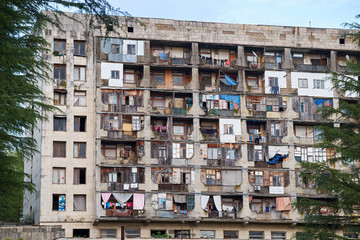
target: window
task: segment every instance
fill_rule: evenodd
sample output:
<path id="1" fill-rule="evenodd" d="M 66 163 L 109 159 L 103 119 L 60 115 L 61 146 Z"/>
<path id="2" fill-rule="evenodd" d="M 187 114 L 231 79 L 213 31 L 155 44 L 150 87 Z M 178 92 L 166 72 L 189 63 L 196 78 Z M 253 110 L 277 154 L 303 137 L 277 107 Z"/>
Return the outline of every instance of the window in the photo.
<path id="1" fill-rule="evenodd" d="M 133 69 L 124 69 L 123 77 L 124 83 L 131 84 L 135 83 L 137 80 L 141 79 L 141 72 L 139 70 Z"/>
<path id="2" fill-rule="evenodd" d="M 339 44 L 345 44 L 345 39 L 343 38 L 339 38 Z"/>
<path id="3" fill-rule="evenodd" d="M 326 148 L 314 148 L 314 161 L 317 162 L 323 162 L 327 160 L 327 153 Z"/>
<path id="4" fill-rule="evenodd" d="M 88 229 L 73 229 L 73 237 L 75 237 L 80 238 L 78 237 L 85 238 L 89 238 L 90 236 L 90 230 Z"/>
<path id="5" fill-rule="evenodd" d="M 151 76 L 152 82 L 157 84 L 158 85 L 164 85 L 165 83 L 165 75 L 164 71 L 153 71 L 152 73 L 151 71 Z"/>
<path id="6" fill-rule="evenodd" d="M 66 80 L 66 65 L 63 65 L 57 64 L 55 65 L 54 66 L 54 79 L 57 80 Z"/>
<path id="7" fill-rule="evenodd" d="M 86 184 L 86 168 L 74 168 L 73 184 L 77 185 L 78 184 Z"/>
<path id="8" fill-rule="evenodd" d="M 301 88 L 308 88 L 308 79 L 306 78 L 299 78 L 298 81 L 298 87 Z"/>
<path id="9" fill-rule="evenodd" d="M 127 54 L 130 55 L 135 55 L 136 53 L 135 49 L 135 45 L 131 44 L 128 44 L 127 47 Z"/>
<path id="10" fill-rule="evenodd" d="M 74 69 L 74 81 L 86 81 L 86 67 L 84 66 L 75 66 Z"/>
<path id="11" fill-rule="evenodd" d="M 224 230 L 223 235 L 224 233 L 224 239 L 238 239 L 238 231 L 236 231 Z"/>
<path id="12" fill-rule="evenodd" d="M 275 175 L 276 176 L 272 176 L 272 185 L 270 186 L 281 186 L 281 176 Z"/>
<path id="13" fill-rule="evenodd" d="M 120 45 L 118 44 L 111 44 L 111 54 L 119 54 L 120 52 Z"/>
<path id="14" fill-rule="evenodd" d="M 74 142 L 74 158 L 85 158 L 86 156 L 86 143 L 82 142 Z"/>
<path id="15" fill-rule="evenodd" d="M 66 40 L 55 39 L 54 42 L 54 52 L 58 52 L 56 53 L 61 54 L 63 55 L 66 54 Z"/>
<path id="16" fill-rule="evenodd" d="M 343 236 L 348 239 L 358 239 L 358 234 L 356 233 L 344 233 Z"/>
<path id="17" fill-rule="evenodd" d="M 86 211 L 86 195 L 74 195 L 73 198 L 73 210 L 76 211 Z"/>
<path id="18" fill-rule="evenodd" d="M 215 230 L 200 230 L 200 238 L 207 238 L 207 239 L 211 238 L 215 238 Z"/>
<path id="19" fill-rule="evenodd" d="M 62 194 L 53 194 L 53 203 L 52 210 L 55 211 L 65 211 L 66 209 L 66 195 Z"/>
<path id="20" fill-rule="evenodd" d="M 206 185 L 220 185 L 221 183 L 221 172 L 222 171 L 218 170 L 207 169 L 206 172 Z"/>
<path id="21" fill-rule="evenodd" d="M 140 229 L 125 229 L 125 235 L 126 239 L 129 238 L 138 238 L 142 237 L 140 235 Z"/>
<path id="22" fill-rule="evenodd" d="M 53 144 L 53 157 L 66 157 L 66 142 L 54 141 Z"/>
<path id="23" fill-rule="evenodd" d="M 132 116 L 132 131 L 140 131 L 141 129 L 142 123 L 141 125 L 141 120 L 139 116 Z"/>
<path id="24" fill-rule="evenodd" d="M 117 230 L 115 229 L 100 229 L 100 238 L 116 238 L 116 236 Z"/>
<path id="25" fill-rule="evenodd" d="M 66 105 L 66 91 L 56 90 L 54 90 L 54 105 Z"/>
<path id="26" fill-rule="evenodd" d="M 264 232 L 262 231 L 249 231 L 249 240 L 256 239 L 264 239 Z"/>
<path id="27" fill-rule="evenodd" d="M 120 79 L 120 71 L 116 70 L 112 70 L 111 73 L 111 79 Z"/>
<path id="28" fill-rule="evenodd" d="M 151 236 L 152 238 L 159 237 L 162 235 L 165 235 L 166 234 L 166 230 L 150 230 Z"/>
<path id="29" fill-rule="evenodd" d="M 259 88 L 259 82 L 257 77 L 255 76 L 248 76 L 247 79 L 247 86 L 252 88 L 257 89 Z"/>
<path id="30" fill-rule="evenodd" d="M 262 150 L 262 146 L 254 146 L 254 161 L 263 161 Z"/>
<path id="31" fill-rule="evenodd" d="M 186 238 L 190 238 L 190 230 L 176 230 L 174 231 L 175 237 L 176 238 L 182 238 L 180 239 Z"/>
<path id="32" fill-rule="evenodd" d="M 53 130 L 56 131 L 66 131 L 66 117 L 54 117 L 54 126 Z"/>
<path id="33" fill-rule="evenodd" d="M 271 136 L 275 137 L 279 137 L 281 136 L 280 133 L 280 124 L 278 123 L 274 123 L 272 124 L 271 125 Z"/>
<path id="34" fill-rule="evenodd" d="M 314 79 L 313 81 L 314 85 L 313 88 L 316 89 L 325 89 L 325 80 L 319 79 Z"/>
<path id="35" fill-rule="evenodd" d="M 208 151 L 207 158 L 210 159 L 220 159 L 220 155 L 221 153 L 220 149 L 211 147 L 208 147 Z"/>
<path id="36" fill-rule="evenodd" d="M 255 185 L 258 186 L 263 186 L 263 172 L 261 171 L 255 171 Z"/>
<path id="37" fill-rule="evenodd" d="M 271 232 L 271 240 L 285 240 L 286 238 L 286 232 Z"/>
<path id="38" fill-rule="evenodd" d="M 74 91 L 74 106 L 86 106 L 87 102 L 86 97 L 86 91 Z"/>
<path id="39" fill-rule="evenodd" d="M 224 124 L 224 134 L 233 135 L 234 134 L 233 129 L 233 124 Z"/>
<path id="40" fill-rule="evenodd" d="M 86 52 L 85 47 L 85 41 L 74 41 L 74 55 L 77 56 L 84 56 L 86 55 L 85 50 Z"/>
<path id="41" fill-rule="evenodd" d="M 65 184 L 66 182 L 66 169 L 64 168 L 60 168 L 54 167 L 53 170 L 53 184 Z"/>
<path id="42" fill-rule="evenodd" d="M 173 129 L 174 136 L 175 135 L 180 136 L 184 136 L 185 132 L 185 127 L 180 125 L 175 126 L 174 124 Z"/>
<path id="43" fill-rule="evenodd" d="M 187 73 L 181 72 L 173 72 L 172 75 L 172 79 L 173 85 L 179 86 L 183 86 L 184 84 L 184 78 L 186 74 L 187 76 Z"/>
<path id="44" fill-rule="evenodd" d="M 151 99 L 151 105 L 154 107 L 160 108 L 164 108 L 166 107 L 166 103 L 165 98 L 164 96 L 152 96 Z"/>
<path id="45" fill-rule="evenodd" d="M 107 158 L 110 159 L 116 159 L 117 157 L 117 150 L 116 145 L 110 144 L 102 144 L 102 155 Z"/>
<path id="46" fill-rule="evenodd" d="M 183 159 L 186 158 L 191 158 L 193 155 L 193 144 L 177 143 L 173 143 L 173 158 Z"/>
<path id="47" fill-rule="evenodd" d="M 85 132 L 86 130 L 86 116 L 74 116 L 74 131 L 77 132 Z"/>
<path id="48" fill-rule="evenodd" d="M 134 32 L 134 28 L 129 26 L 127 28 L 128 33 L 129 32 Z"/>
<path id="49" fill-rule="evenodd" d="M 270 87 L 278 87 L 279 86 L 278 83 L 278 78 L 276 77 L 269 77 L 269 83 Z"/>

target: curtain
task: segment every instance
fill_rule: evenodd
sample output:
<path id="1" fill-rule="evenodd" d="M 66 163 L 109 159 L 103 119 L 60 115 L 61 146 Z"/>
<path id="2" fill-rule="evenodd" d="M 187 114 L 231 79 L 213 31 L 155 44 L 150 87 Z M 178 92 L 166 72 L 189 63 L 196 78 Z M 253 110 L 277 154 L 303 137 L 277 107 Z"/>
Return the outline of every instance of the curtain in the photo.
<path id="1" fill-rule="evenodd" d="M 107 203 L 111 195 L 111 193 L 101 193 L 102 198 L 105 204 L 106 203 Z"/>
<path id="2" fill-rule="evenodd" d="M 201 207 L 205 210 L 207 211 L 207 204 L 209 200 L 210 196 L 205 195 L 201 195 Z"/>
<path id="3" fill-rule="evenodd" d="M 291 201 L 290 197 L 277 197 L 276 200 L 276 211 L 290 211 L 291 209 Z"/>
<path id="4" fill-rule="evenodd" d="M 144 194 L 140 194 L 134 193 L 133 196 L 133 209 L 136 210 L 142 210 L 144 208 L 144 204 L 145 196 Z"/>
<path id="5" fill-rule="evenodd" d="M 122 204 L 127 202 L 132 196 L 132 194 L 122 193 L 112 193 L 112 194 L 117 201 Z"/>

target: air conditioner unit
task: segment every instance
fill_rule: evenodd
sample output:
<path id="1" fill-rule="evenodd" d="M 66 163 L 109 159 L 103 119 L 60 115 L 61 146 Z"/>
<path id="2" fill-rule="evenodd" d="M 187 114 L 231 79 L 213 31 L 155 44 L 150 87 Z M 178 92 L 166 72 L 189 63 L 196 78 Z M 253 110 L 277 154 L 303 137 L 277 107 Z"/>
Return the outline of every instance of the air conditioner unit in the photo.
<path id="1" fill-rule="evenodd" d="M 261 186 L 254 186 L 254 190 L 256 191 L 260 191 L 261 190 Z"/>

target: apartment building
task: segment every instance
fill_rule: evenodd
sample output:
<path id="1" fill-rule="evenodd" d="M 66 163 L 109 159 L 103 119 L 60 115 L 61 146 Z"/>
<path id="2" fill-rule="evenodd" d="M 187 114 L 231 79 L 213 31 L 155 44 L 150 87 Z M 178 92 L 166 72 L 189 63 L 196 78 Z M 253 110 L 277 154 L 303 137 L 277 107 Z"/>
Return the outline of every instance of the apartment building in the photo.
<path id="1" fill-rule="evenodd" d="M 47 113 L 48 121 L 40 123 L 34 135 L 39 144 L 39 152 L 24 166 L 38 188 L 36 194 L 27 194 L 24 204 L 24 214 L 32 217 L 37 225 L 61 225 L 65 230 L 65 237 L 86 236 L 93 238 L 148 239 L 156 237 L 223 239 L 289 239 L 301 230 L 303 218 L 290 204 L 300 198 L 309 197 L 331 201 L 327 197 L 316 194 L 307 181 L 298 177 L 300 161 L 325 161 L 334 156 L 332 149 L 314 148 L 319 136 L 316 126 L 331 119 L 323 119 L 316 111 L 321 105 L 337 106 L 339 98 L 352 98 L 332 91 L 331 81 L 326 80 L 328 70 L 351 74 L 345 64 L 345 59 L 359 59 L 358 47 L 343 37 L 344 30 L 311 28 L 213 23 L 143 18 L 135 19 L 119 18 L 122 30 L 104 35 L 105 26 L 99 26 L 89 30 L 83 23 L 89 20 L 86 15 L 72 14 L 79 22 L 62 18 L 63 32 L 49 25 L 40 33 L 50 44 L 49 50 L 42 55 L 54 68 L 48 73 L 54 79 L 41 85 L 44 92 L 61 111 Z"/>

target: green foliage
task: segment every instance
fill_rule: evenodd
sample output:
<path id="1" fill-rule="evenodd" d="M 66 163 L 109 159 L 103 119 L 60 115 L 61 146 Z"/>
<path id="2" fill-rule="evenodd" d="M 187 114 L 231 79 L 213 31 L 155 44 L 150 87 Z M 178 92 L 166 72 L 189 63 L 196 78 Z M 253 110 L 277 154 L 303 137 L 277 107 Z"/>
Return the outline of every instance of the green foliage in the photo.
<path id="1" fill-rule="evenodd" d="M 320 110 L 322 114 L 323 118 L 335 117 L 335 123 L 326 123 L 318 127 L 322 132 L 322 141 L 315 147 L 335 149 L 336 157 L 330 159 L 325 163 L 315 163 L 301 162 L 302 171 L 301 176 L 313 184 L 314 188 L 318 194 L 318 198 L 306 198 L 298 199 L 296 207 L 301 214 L 303 214 L 305 221 L 305 233 L 298 239 L 347 239 L 342 236 L 336 235 L 336 231 L 340 229 L 344 230 L 344 232 L 353 233 L 360 235 L 360 199 L 359 168 L 357 167 L 360 159 L 360 82 L 358 77 L 360 74 L 360 63 L 348 60 L 347 65 L 347 69 L 353 73 L 352 76 L 336 73 L 332 73 L 330 80 L 332 81 L 334 89 L 342 95 L 351 93 L 357 96 L 350 101 L 340 97 L 338 107 L 324 107 Z M 360 34 L 357 30 L 349 34 L 359 46 Z M 356 23 L 346 25 L 356 30 L 360 29 L 360 25 Z"/>
<path id="2" fill-rule="evenodd" d="M 161 234 L 161 232 L 157 232 L 156 235 L 154 232 L 151 237 L 154 238 L 171 238 L 173 237 L 167 234 L 168 233 Z"/>
<path id="3" fill-rule="evenodd" d="M 39 87 L 41 83 L 50 79 L 46 70 L 50 69 L 49 64 L 39 56 L 47 49 L 47 42 L 35 33 L 48 23 L 61 28 L 59 16 L 70 16 L 58 10 L 61 8 L 90 14 L 89 29 L 97 24 L 110 26 L 110 28 L 119 27 L 119 22 L 115 16 L 119 14 L 129 16 L 126 12 L 113 8 L 104 0 L 31 0 L 11 1 L 1 0 L 0 5 L 0 34 L 1 38 L 0 51 L 0 221 L 18 221 L 20 208 L 12 205 L 16 202 L 21 206 L 21 202 L 15 200 L 23 190 L 34 191 L 34 184 L 24 181 L 25 175 L 21 166 L 24 159 L 30 158 L 36 151 L 37 144 L 33 137 L 33 133 L 37 122 L 45 120 L 44 114 L 48 111 L 54 111 L 54 107 L 50 105 L 51 99 L 46 98 Z"/>

